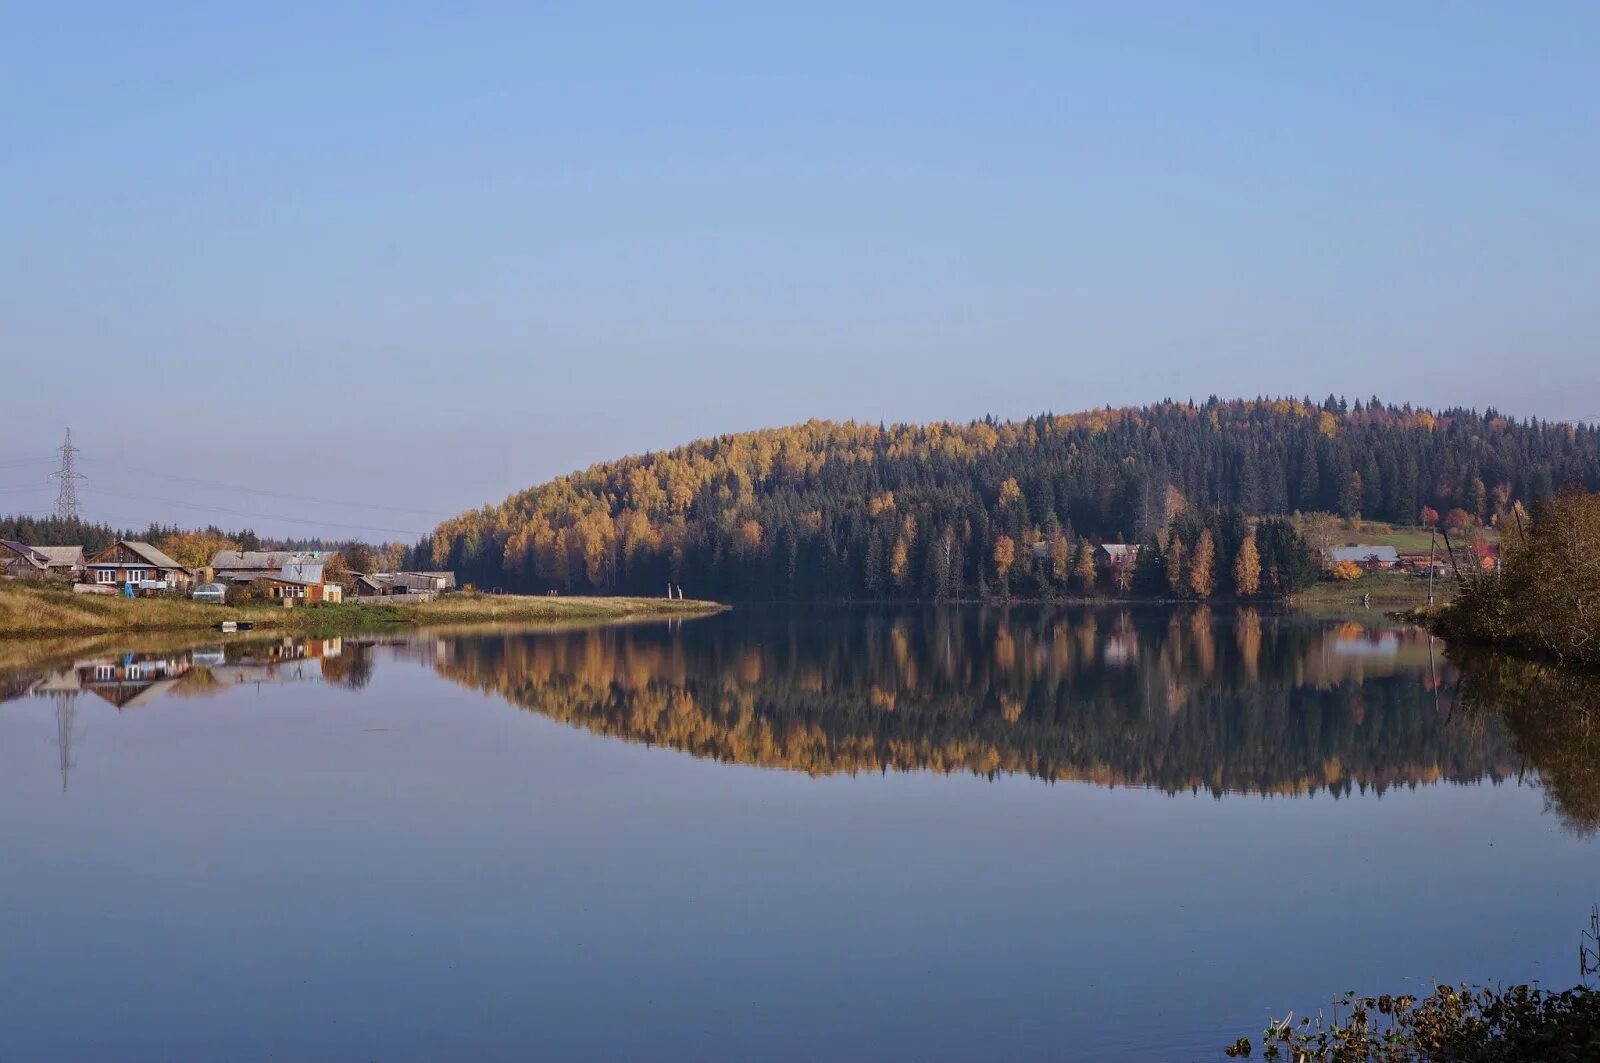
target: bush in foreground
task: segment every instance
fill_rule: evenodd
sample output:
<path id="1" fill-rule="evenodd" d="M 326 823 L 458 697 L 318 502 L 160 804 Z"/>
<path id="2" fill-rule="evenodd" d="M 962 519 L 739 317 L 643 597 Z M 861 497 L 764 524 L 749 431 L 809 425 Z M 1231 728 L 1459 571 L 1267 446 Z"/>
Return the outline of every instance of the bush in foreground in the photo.
<path id="1" fill-rule="evenodd" d="M 1504 988 L 1441 986 L 1425 997 L 1384 995 L 1358 997 L 1352 992 L 1333 1005 L 1331 1017 L 1306 1018 L 1294 1025 L 1291 1016 L 1266 1027 L 1260 1041 L 1263 1059 L 1299 1063 L 1502 1063 L 1537 1060 L 1546 1063 L 1577 1063 L 1600 1059 L 1600 991 L 1587 983 L 1563 990 L 1551 992 L 1529 984 Z M 1580 971 L 1586 983 L 1596 972 L 1600 909 L 1591 910 L 1590 925 L 1579 946 Z M 1225 1050 L 1228 1057 L 1249 1058 L 1256 1047 L 1249 1038 L 1241 1038 Z"/>

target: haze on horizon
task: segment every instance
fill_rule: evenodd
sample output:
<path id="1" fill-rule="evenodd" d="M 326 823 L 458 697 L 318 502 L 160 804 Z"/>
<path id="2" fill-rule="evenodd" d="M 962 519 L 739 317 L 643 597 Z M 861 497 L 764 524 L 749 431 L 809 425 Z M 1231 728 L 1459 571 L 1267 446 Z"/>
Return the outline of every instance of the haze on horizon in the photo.
<path id="1" fill-rule="evenodd" d="M 593 462 L 731 431 L 823 418 L 905 421 L 1007 417 L 1188 397 L 1339 394 L 1569 420 L 1599 418 L 1600 138 L 1594 137 L 1600 7 L 1551 3 L 1227 9 L 1161 4 L 1123 11 L 984 5 L 812 5 L 789 13 L 730 6 L 541 9 L 217 10 L 198 5 L 14 7 L 0 41 L 0 178 L 9 208 L 0 215 L 0 512 L 49 512 L 48 460 L 68 424 L 83 452 L 85 517 L 134 527 L 153 521 L 252 527 L 265 534 L 409 538 L 450 514 Z M 216 487 L 220 483 L 305 497 L 295 500 Z"/>

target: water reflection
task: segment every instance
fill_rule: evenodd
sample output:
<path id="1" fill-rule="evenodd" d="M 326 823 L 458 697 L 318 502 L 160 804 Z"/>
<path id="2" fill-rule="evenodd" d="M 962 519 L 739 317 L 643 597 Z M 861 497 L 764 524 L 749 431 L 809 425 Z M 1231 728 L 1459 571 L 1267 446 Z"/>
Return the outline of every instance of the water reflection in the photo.
<path id="1" fill-rule="evenodd" d="M 286 639 L 174 650 L 85 653 L 31 668 L 15 668 L 6 674 L 6 692 L 0 700 L 29 694 L 54 701 L 62 791 L 69 789 L 79 696 L 93 695 L 123 712 L 166 696 L 191 698 L 216 696 L 240 687 L 313 681 L 325 678 L 337 680 L 353 670 L 342 666 L 343 639 Z"/>
<path id="2" fill-rule="evenodd" d="M 1449 719 L 1454 700 L 1439 693 L 1455 679 L 1422 632 L 1316 622 L 1253 610 L 1223 613 L 1201 609 L 1040 612 L 945 610 L 896 615 L 730 616 L 668 632 L 657 629 L 600 629 L 531 638 L 515 635 L 439 640 L 417 649 L 441 675 L 595 733 L 679 749 L 697 756 L 818 774 L 888 770 L 1026 774 L 1040 778 L 1189 791 L 1307 794 L 1516 777 L 1523 764 L 1499 727 L 1483 714 Z"/>
<path id="3" fill-rule="evenodd" d="M 424 632 L 394 639 L 272 639 L 126 653 L 91 647 L 47 663 L 0 671 L 0 698 L 27 694 L 55 699 L 62 786 L 70 774 L 77 699 L 90 694 L 125 712 L 162 697 L 208 697 L 249 686 L 319 681 L 360 692 L 385 657 L 413 662 L 457 683 L 596 734 L 680 750 L 698 757 L 819 775 L 879 771 L 1004 773 L 1178 792 L 1339 795 L 1447 782 L 1539 781 L 1569 827 L 1591 831 L 1600 819 L 1600 680 L 1494 655 L 1476 654 L 1449 660 L 1422 630 L 1322 621 L 1283 612 L 1198 609 L 835 611 L 745 611 L 691 623 L 544 631 Z"/>
<path id="4" fill-rule="evenodd" d="M 1519 755 L 1536 768 L 1549 805 L 1570 829 L 1582 833 L 1594 833 L 1600 826 L 1600 676 L 1478 649 L 1466 648 L 1454 654 L 1460 671 L 1458 690 L 1462 704 L 1473 717 L 1502 720 Z"/>

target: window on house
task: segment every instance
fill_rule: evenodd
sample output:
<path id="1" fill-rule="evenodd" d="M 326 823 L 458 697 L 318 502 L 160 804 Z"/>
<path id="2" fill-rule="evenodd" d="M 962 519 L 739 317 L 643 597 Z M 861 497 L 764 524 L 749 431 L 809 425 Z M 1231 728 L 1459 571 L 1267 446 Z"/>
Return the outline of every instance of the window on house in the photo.
<path id="1" fill-rule="evenodd" d="M 142 569 L 128 569 L 126 572 L 126 580 L 130 582 L 139 582 L 144 580 L 148 577 L 146 571 Z"/>
<path id="2" fill-rule="evenodd" d="M 96 569 L 96 582 L 102 584 L 111 584 L 116 582 L 115 577 L 115 571 L 110 569 Z"/>
<path id="3" fill-rule="evenodd" d="M 116 679 L 116 669 L 114 665 L 101 664 L 95 666 L 95 679 L 101 681 L 110 681 Z"/>

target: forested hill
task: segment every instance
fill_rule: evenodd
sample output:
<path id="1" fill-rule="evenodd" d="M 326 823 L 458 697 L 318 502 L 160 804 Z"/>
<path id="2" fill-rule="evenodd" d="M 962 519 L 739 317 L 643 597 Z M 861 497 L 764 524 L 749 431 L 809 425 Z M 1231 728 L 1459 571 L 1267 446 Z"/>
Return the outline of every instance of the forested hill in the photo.
<path id="1" fill-rule="evenodd" d="M 1174 403 L 1000 422 L 883 426 L 815 421 L 792 427 L 735 434 L 594 466 L 442 523 L 432 536 L 432 561 L 485 588 L 661 593 L 669 580 L 700 596 L 803 598 L 970 597 L 1002 586 L 1012 594 L 1046 592 L 1069 575 L 1054 544 L 1082 541 L 1144 542 L 1182 513 L 1327 511 L 1411 524 L 1424 506 L 1490 520 L 1513 499 L 1530 501 L 1570 482 L 1600 489 L 1600 429 L 1461 410 L 1439 412 L 1332 398 L 1320 404 L 1294 399 Z"/>

